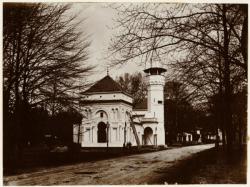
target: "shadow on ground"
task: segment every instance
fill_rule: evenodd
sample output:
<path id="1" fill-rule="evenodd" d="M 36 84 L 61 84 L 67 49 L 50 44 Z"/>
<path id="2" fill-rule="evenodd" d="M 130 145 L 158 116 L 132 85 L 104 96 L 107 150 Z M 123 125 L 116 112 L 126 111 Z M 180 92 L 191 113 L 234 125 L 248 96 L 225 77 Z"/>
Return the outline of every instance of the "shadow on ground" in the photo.
<path id="1" fill-rule="evenodd" d="M 34 149 L 36 150 L 28 149 L 30 150 L 25 150 L 22 156 L 17 163 L 13 163 L 11 167 L 4 167 L 3 172 L 4 176 L 16 175 L 17 174 L 28 173 L 37 171 L 41 169 L 60 166 L 74 164 L 84 162 L 95 161 L 112 158 L 124 156 L 128 155 L 139 154 L 157 151 L 164 150 L 167 148 L 161 148 L 147 147 L 139 149 L 135 147 L 129 149 L 123 148 L 113 148 L 105 149 L 107 148 L 101 149 L 84 149 L 80 151 L 74 152 L 76 151 L 58 152 L 53 152 Z"/>
<path id="2" fill-rule="evenodd" d="M 173 167 L 164 169 L 158 172 L 164 173 L 163 177 L 152 182 L 151 184 L 246 184 L 247 172 L 247 153 L 246 149 L 238 149 L 233 151 L 229 153 L 225 151 L 221 148 L 217 149 L 214 148 L 200 153 L 198 153 L 174 165 Z"/>

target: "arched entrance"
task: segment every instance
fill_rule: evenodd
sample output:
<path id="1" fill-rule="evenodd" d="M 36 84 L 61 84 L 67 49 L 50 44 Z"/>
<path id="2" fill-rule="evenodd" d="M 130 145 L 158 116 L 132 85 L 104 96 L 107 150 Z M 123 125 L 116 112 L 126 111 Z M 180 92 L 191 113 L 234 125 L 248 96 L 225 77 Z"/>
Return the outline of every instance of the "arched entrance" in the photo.
<path id="1" fill-rule="evenodd" d="M 144 130 L 144 145 L 154 145 L 153 140 L 153 131 L 150 127 L 146 127 Z"/>
<path id="2" fill-rule="evenodd" d="M 98 134 L 97 132 L 98 136 L 98 143 L 108 142 L 107 141 L 107 134 L 106 129 L 107 125 L 103 122 L 100 122 L 98 125 Z"/>

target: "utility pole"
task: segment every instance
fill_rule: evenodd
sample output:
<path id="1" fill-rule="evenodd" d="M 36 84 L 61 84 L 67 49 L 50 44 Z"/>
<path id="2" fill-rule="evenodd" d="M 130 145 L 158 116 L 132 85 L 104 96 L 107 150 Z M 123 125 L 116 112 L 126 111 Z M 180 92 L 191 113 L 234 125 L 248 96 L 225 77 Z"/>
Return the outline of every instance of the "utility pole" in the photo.
<path id="1" fill-rule="evenodd" d="M 124 134 L 124 148 L 126 145 L 126 127 L 127 125 L 125 121 Z"/>
<path id="2" fill-rule="evenodd" d="M 109 125 L 110 127 L 109 122 L 107 122 L 107 127 L 106 125 L 107 131 L 106 137 L 107 145 L 107 150 L 108 152 L 109 142 Z"/>
<path id="3" fill-rule="evenodd" d="M 78 102 L 79 112 L 81 108 L 80 102 L 81 98 L 80 93 L 81 89 L 80 91 L 80 78 L 78 81 L 79 88 L 78 89 L 79 93 L 77 94 L 79 94 L 79 98 Z M 80 137 L 81 135 L 82 136 L 81 132 L 81 123 L 79 123 L 78 128 L 78 143 L 80 146 Z M 82 137 L 81 138 L 81 142 L 82 141 Z"/>

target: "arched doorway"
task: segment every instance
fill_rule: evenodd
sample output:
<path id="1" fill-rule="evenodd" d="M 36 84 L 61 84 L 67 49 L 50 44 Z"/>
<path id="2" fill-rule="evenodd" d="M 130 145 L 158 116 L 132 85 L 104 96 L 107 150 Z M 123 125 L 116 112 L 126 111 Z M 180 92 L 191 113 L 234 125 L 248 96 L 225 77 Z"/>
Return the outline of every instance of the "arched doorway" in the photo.
<path id="1" fill-rule="evenodd" d="M 103 122 L 100 122 L 98 125 L 98 143 L 108 142 L 107 141 L 107 134 L 106 129 L 107 125 Z"/>
<path id="2" fill-rule="evenodd" d="M 144 130 L 144 144 L 147 145 L 154 145 L 153 142 L 153 131 L 150 127 L 146 127 Z"/>

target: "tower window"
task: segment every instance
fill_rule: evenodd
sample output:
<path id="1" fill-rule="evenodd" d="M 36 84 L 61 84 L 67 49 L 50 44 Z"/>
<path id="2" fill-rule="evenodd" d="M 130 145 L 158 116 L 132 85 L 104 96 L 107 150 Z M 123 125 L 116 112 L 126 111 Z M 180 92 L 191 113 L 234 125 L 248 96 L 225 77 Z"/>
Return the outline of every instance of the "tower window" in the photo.
<path id="1" fill-rule="evenodd" d="M 162 104 L 163 102 L 160 100 L 158 100 L 158 104 Z"/>
<path id="2" fill-rule="evenodd" d="M 103 116 L 103 112 L 101 112 L 100 115 L 101 119 Z"/>

